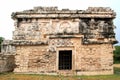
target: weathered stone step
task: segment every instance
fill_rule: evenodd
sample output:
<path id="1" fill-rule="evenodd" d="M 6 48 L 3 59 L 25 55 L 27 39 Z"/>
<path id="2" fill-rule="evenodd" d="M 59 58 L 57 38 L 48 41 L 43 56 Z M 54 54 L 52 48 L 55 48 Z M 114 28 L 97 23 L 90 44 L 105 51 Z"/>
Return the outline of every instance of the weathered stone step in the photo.
<path id="1" fill-rule="evenodd" d="M 72 70 L 60 70 L 59 73 L 61 75 L 67 76 L 71 76 L 75 74 L 74 73 Z"/>

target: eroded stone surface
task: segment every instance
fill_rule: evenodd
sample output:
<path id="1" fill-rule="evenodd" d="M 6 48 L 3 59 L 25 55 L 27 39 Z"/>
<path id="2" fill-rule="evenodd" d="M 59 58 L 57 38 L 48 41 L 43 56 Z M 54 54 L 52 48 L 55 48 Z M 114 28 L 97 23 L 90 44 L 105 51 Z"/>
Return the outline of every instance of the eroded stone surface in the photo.
<path id="1" fill-rule="evenodd" d="M 98 75 L 109 74 L 113 74 L 113 48 L 112 44 L 116 43 L 115 34 L 114 32 L 115 26 L 113 23 L 113 19 L 115 18 L 115 12 L 109 8 L 107 7 L 90 7 L 86 10 L 72 10 L 66 9 L 58 10 L 57 7 L 35 7 L 35 8 L 31 10 L 27 10 L 20 12 L 16 12 L 12 14 L 12 18 L 14 19 L 15 23 L 15 30 L 13 33 L 13 40 L 9 41 L 9 45 L 15 46 L 16 50 L 15 51 L 16 55 L 15 56 L 15 61 L 16 67 L 13 72 L 24 73 L 33 73 L 46 74 L 50 74 L 77 75 Z M 67 51 L 67 50 L 72 52 L 72 69 L 68 70 L 59 70 L 59 51 Z M 7 45 L 7 43 L 6 42 L 2 43 Z"/>

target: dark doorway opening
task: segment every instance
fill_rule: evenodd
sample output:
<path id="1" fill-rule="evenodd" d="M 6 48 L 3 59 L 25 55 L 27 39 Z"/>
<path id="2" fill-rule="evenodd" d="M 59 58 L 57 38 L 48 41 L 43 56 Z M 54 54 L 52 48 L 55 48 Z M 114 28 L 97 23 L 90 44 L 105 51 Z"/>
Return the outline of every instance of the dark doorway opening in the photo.
<path id="1" fill-rule="evenodd" d="M 72 50 L 63 50 L 59 51 L 59 70 L 71 70 L 72 68 Z"/>

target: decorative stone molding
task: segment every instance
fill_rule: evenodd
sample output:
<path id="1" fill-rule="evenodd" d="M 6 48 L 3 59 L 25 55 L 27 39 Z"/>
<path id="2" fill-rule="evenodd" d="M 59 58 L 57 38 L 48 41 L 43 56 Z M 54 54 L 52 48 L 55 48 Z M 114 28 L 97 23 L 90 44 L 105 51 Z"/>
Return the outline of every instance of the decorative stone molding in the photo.
<path id="1" fill-rule="evenodd" d="M 28 18 L 39 18 L 37 17 L 46 18 L 68 18 L 66 17 L 73 18 L 81 18 L 81 17 L 85 18 L 89 17 L 90 18 L 100 18 L 98 17 L 105 18 L 115 18 L 115 14 L 116 16 L 115 12 L 108 7 L 90 7 L 86 10 L 72 10 L 66 9 L 58 10 L 57 7 L 37 7 L 31 10 L 26 10 L 22 12 L 18 12 L 12 13 L 12 17 L 13 19 L 18 18 L 23 18 L 21 17 Z M 29 15 L 31 14 L 36 14 L 34 15 Z M 27 15 L 24 15 L 25 14 Z"/>
<path id="2" fill-rule="evenodd" d="M 47 42 L 35 41 L 22 40 L 5 40 L 3 43 L 3 45 L 10 45 L 17 46 L 20 45 L 18 46 L 23 45 L 47 45 L 49 43 Z"/>

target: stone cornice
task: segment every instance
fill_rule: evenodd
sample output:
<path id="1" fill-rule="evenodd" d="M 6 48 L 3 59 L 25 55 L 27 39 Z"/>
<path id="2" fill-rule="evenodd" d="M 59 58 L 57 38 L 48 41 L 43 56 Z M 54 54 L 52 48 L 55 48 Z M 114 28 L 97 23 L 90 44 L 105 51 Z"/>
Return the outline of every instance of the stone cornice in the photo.
<path id="1" fill-rule="evenodd" d="M 26 11 L 12 13 L 12 17 L 13 19 L 18 18 L 90 18 L 88 17 L 93 18 L 114 18 L 116 14 L 115 12 L 108 7 L 90 7 L 86 10 L 72 10 L 66 9 L 58 10 L 57 7 L 37 7 L 31 10 L 24 10 Z"/>
<path id="2" fill-rule="evenodd" d="M 4 45 L 10 45 L 19 46 L 17 45 L 21 46 L 19 45 L 23 46 L 26 45 L 24 46 L 32 45 L 30 46 L 35 45 L 47 45 L 49 43 L 47 42 L 37 41 L 33 41 L 21 40 L 6 40 L 1 44 Z"/>

